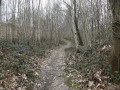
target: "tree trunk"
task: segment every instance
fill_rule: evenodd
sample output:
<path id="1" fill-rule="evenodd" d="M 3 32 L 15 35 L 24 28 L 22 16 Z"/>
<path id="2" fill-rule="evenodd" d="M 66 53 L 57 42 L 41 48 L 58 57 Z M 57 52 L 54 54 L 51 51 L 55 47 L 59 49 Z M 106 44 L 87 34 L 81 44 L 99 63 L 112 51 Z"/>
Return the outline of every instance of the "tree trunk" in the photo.
<path id="1" fill-rule="evenodd" d="M 83 46 L 83 42 L 79 31 L 78 25 L 78 21 L 76 15 L 76 0 L 71 0 L 72 4 L 72 24 L 74 36 L 76 45 L 76 48 L 79 49 L 79 45 Z"/>
<path id="2" fill-rule="evenodd" d="M 111 73 L 114 74 L 115 74 L 115 71 L 120 71 L 120 0 L 109 0 L 110 5 L 112 10 L 113 18 L 112 31 L 113 29 L 113 44 L 111 58 Z"/>
<path id="3" fill-rule="evenodd" d="M 0 1 L 0 22 L 2 22 L 2 11 L 1 4 L 1 0 Z"/>

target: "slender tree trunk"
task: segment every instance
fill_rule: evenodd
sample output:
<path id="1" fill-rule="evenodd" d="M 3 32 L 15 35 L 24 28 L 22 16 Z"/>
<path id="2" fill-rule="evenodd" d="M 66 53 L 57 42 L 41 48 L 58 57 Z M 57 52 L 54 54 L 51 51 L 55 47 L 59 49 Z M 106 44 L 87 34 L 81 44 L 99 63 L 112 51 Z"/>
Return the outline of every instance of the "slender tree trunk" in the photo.
<path id="1" fill-rule="evenodd" d="M 3 0 L 0 0 L 0 23 L 2 20 L 2 13 L 1 2 Z"/>
<path id="2" fill-rule="evenodd" d="M 2 9 L 1 4 L 1 0 L 0 1 L 0 37 L 2 32 L 1 26 L 2 22 Z"/>
<path id="3" fill-rule="evenodd" d="M 16 43 L 15 38 L 15 29 L 16 31 L 15 24 L 15 19 L 16 19 L 15 15 L 16 9 L 15 4 L 16 6 L 16 2 L 17 1 L 13 0 L 13 6 L 14 10 L 12 12 L 12 25 L 11 23 L 12 31 L 12 43 L 16 44 L 14 43 Z"/>
<path id="4" fill-rule="evenodd" d="M 112 10 L 113 18 L 112 31 L 113 29 L 113 44 L 111 58 L 111 73 L 114 74 L 115 74 L 115 71 L 120 71 L 120 0 L 109 0 L 110 5 Z"/>
<path id="5" fill-rule="evenodd" d="M 6 39 L 8 42 L 8 26 L 6 24 Z M 7 4 L 6 7 L 6 23 L 8 23 L 7 11 Z"/>
<path id="6" fill-rule="evenodd" d="M 79 49 L 79 45 L 83 46 L 83 42 L 79 31 L 78 25 L 78 21 L 76 15 L 76 0 L 71 0 L 72 2 L 72 24 L 74 36 L 76 45 L 76 48 Z"/>

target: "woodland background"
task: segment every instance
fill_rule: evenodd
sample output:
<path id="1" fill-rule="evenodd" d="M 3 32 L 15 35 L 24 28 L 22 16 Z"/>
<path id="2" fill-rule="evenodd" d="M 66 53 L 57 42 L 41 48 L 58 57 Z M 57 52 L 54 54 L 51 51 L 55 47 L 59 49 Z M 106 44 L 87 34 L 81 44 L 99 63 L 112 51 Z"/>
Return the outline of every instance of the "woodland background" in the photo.
<path id="1" fill-rule="evenodd" d="M 97 83 L 96 88 L 98 84 L 102 84 L 110 86 L 108 82 L 116 82 L 118 83 L 120 78 L 119 70 L 120 68 L 120 54 L 119 33 L 120 32 L 119 25 L 119 14 L 120 2 L 113 0 L 48 0 L 44 1 L 40 0 L 34 1 L 36 0 L 0 0 L 0 62 L 2 63 L 0 66 L 0 78 L 1 82 L 0 85 L 6 85 L 7 81 L 6 77 L 13 77 L 13 74 L 17 75 L 19 73 L 22 79 L 26 77 L 23 75 L 27 75 L 27 77 L 34 78 L 33 72 L 28 68 L 35 68 L 40 65 L 36 63 L 38 60 L 34 61 L 36 64 L 34 67 L 31 67 L 33 60 L 32 62 L 33 57 L 38 59 L 38 57 L 42 57 L 42 58 L 46 56 L 46 50 L 57 47 L 61 45 L 65 44 L 64 39 L 69 40 L 72 44 L 72 46 L 66 50 L 66 54 L 68 55 L 69 59 L 72 63 L 72 67 L 79 72 L 86 74 L 87 72 L 86 78 L 90 78 L 88 76 L 96 72 L 101 72 L 100 77 L 95 82 Z M 76 83 L 77 81 L 73 84 L 69 83 L 70 87 L 72 84 L 74 88 L 79 88 L 80 84 Z M 68 67 L 71 67 L 71 63 L 70 66 L 66 60 L 66 62 L 68 65 L 65 70 L 69 72 Z M 114 65 L 110 65 L 110 57 L 113 64 Z M 101 77 L 106 75 L 107 79 L 103 78 Z M 99 79 L 103 79 L 103 82 L 99 82 Z M 71 78 L 68 78 L 68 82 L 70 82 Z M 29 83 L 31 84 L 27 86 L 33 86 L 33 84 Z M 27 72 L 24 72 L 26 69 L 27 68 Z M 85 86 L 84 83 L 81 87 Z M 109 71 L 111 66 L 111 72 Z M 9 72 L 5 72 L 6 69 Z M 35 80 L 29 80 L 32 82 Z M 9 83 L 8 85 L 5 87 L 9 87 Z M 111 43 L 113 39 L 113 44 Z M 93 77 L 92 80 L 96 77 Z M 104 81 L 107 81 L 106 84 Z M 111 55 L 111 51 L 113 51 Z M 107 86 L 100 86 L 105 87 Z M 10 68 L 10 70 L 7 69 Z M 77 54 L 76 52 L 77 49 Z"/>

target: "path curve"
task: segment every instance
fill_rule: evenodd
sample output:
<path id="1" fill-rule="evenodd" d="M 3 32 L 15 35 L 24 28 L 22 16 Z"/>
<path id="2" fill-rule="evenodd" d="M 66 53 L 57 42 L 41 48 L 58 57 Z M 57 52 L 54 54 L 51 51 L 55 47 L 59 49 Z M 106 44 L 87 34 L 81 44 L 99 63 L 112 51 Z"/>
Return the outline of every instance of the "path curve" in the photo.
<path id="1" fill-rule="evenodd" d="M 41 67 L 41 74 L 42 80 L 41 87 L 38 87 L 40 88 L 36 90 L 69 90 L 68 86 L 67 86 L 64 84 L 65 80 L 63 77 L 63 76 L 65 73 L 64 74 L 64 69 L 62 69 L 62 65 L 63 66 L 65 65 L 64 60 L 65 62 L 65 48 L 69 48 L 71 45 L 72 44 L 68 41 L 66 41 L 67 45 L 61 47 L 61 48 L 54 50 L 51 52 L 51 56 L 44 61 Z"/>

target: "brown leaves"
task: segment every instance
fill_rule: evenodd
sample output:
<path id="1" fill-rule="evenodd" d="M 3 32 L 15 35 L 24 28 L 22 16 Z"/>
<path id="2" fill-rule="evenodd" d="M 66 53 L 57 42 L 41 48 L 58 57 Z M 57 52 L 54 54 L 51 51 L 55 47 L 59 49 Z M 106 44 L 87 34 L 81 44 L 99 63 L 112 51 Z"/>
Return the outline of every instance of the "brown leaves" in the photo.
<path id="1" fill-rule="evenodd" d="M 89 81 L 88 86 L 91 87 L 94 85 L 94 81 Z"/>
<path id="2" fill-rule="evenodd" d="M 2 71 L 0 71 L 0 90 L 5 90 L 3 89 L 10 90 L 26 90 L 26 88 L 34 84 L 32 80 L 35 78 L 32 78 L 39 75 L 39 73 L 35 70 L 38 69 L 36 70 L 40 69 L 40 63 L 39 63 L 40 61 L 38 60 L 39 58 L 34 58 L 33 60 L 33 56 L 31 60 L 24 60 L 24 62 L 21 62 L 25 64 L 21 65 L 23 64 L 19 64 L 19 60 L 16 62 L 12 62 L 15 60 L 11 60 L 11 56 L 10 58 L 7 56 L 3 57 L 7 59 L 4 59 L 1 65 L 3 67 L 0 67 Z M 21 57 L 22 57 L 22 53 L 21 55 L 18 56 Z M 29 79 L 28 77 L 27 75 L 29 75 Z M 18 66 L 19 68 L 19 69 L 17 68 Z M 38 59 L 36 60 L 34 59 Z M 8 68 L 9 67 L 11 68 Z"/>
<path id="3" fill-rule="evenodd" d="M 101 80 L 101 76 L 102 70 L 99 70 L 101 71 L 97 71 L 94 75 L 94 78 L 99 82 L 103 81 Z"/>
<path id="4" fill-rule="evenodd" d="M 82 52 L 84 53 L 77 54 L 79 53 L 75 54 L 73 53 L 68 57 L 70 58 L 66 61 L 67 65 L 66 69 L 64 69 L 68 72 L 68 76 L 69 76 L 71 72 L 72 76 L 72 80 L 71 80 L 74 86 L 74 88 L 75 90 L 79 88 L 80 87 L 84 90 L 115 90 L 116 85 L 113 84 L 115 83 L 110 82 L 111 79 L 109 75 L 109 71 L 108 58 L 108 54 L 111 48 L 111 45 L 103 45 L 105 46 L 101 47 L 100 46 L 95 48 L 91 48 L 89 52 L 89 50 L 85 51 Z M 120 89 L 120 85 L 119 88 L 118 90 Z M 75 82 L 75 86 L 74 84 Z M 72 62 L 74 63 L 71 63 Z"/>

